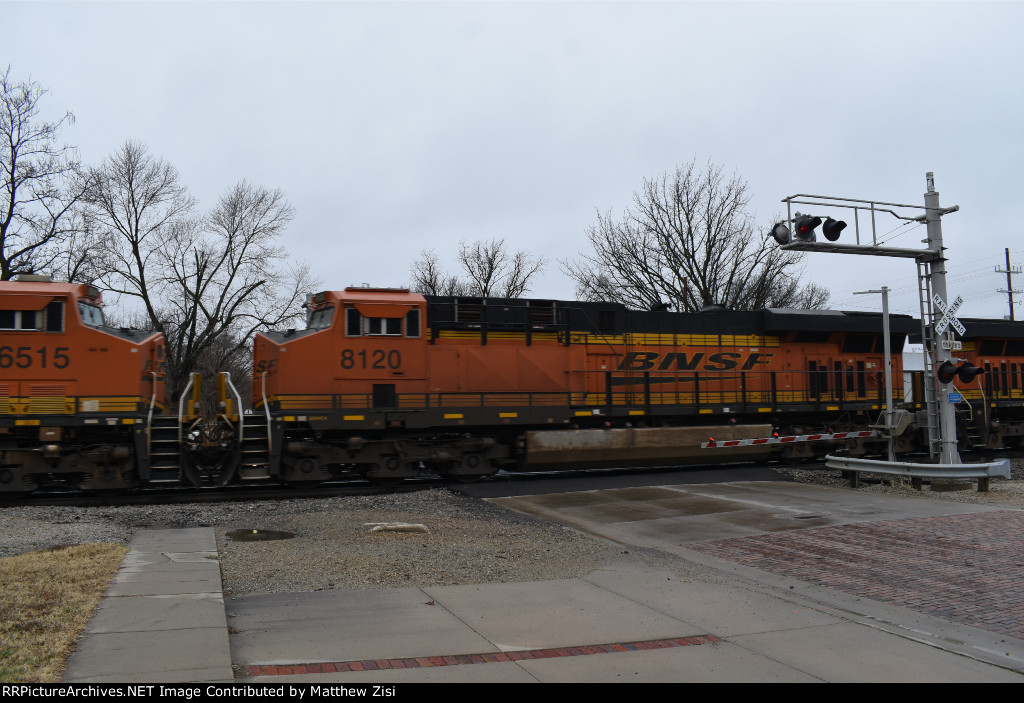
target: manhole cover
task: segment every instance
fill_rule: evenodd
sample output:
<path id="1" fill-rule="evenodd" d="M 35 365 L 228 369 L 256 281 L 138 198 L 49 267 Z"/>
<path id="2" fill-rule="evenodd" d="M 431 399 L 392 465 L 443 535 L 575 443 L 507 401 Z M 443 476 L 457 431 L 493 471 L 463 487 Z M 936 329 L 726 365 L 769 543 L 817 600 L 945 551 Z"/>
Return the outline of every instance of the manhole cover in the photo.
<path id="1" fill-rule="evenodd" d="M 227 537 L 235 541 L 251 542 L 254 541 L 269 541 L 291 539 L 296 535 L 290 532 L 271 530 L 241 529 L 226 532 Z"/>

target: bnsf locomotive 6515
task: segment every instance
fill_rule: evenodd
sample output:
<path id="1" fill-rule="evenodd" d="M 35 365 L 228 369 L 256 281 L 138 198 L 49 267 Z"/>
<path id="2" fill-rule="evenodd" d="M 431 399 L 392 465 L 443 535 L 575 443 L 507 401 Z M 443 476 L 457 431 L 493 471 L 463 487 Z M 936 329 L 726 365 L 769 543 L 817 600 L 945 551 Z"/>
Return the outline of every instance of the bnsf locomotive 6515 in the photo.
<path id="1" fill-rule="evenodd" d="M 108 491 L 159 481 L 205 484 L 250 481 L 316 482 L 354 474 L 385 485 L 425 471 L 468 481 L 498 471 L 621 465 L 665 465 L 768 458 L 773 452 L 793 459 L 841 449 L 853 454 L 884 453 L 887 440 L 880 436 L 825 442 L 750 444 L 726 451 L 701 449 L 702 441 L 865 430 L 877 422 L 884 403 L 884 342 L 879 314 L 798 310 L 674 312 L 629 310 L 618 304 L 514 299 L 431 297 L 396 289 L 354 288 L 312 296 L 306 329 L 259 334 L 254 341 L 252 410 L 241 412 L 242 401 L 222 376 L 220 415 L 197 424 L 197 395 L 163 402 L 161 336 L 103 326 L 96 291 L 86 286 L 35 282 L 0 283 L 0 491 L 26 491 L 55 481 Z M 962 351 L 987 372 L 963 390 L 960 444 L 993 448 L 1018 443 L 1024 435 L 1024 326 L 1017 323 L 965 320 L 970 334 Z M 913 422 L 922 405 L 922 375 L 901 368 L 903 343 L 920 333 L 919 321 L 906 316 L 891 317 L 894 401 L 903 412 L 896 451 L 921 450 L 926 440 Z"/>
<path id="2" fill-rule="evenodd" d="M 152 477 L 150 437 L 154 421 L 163 411 L 163 382 L 159 372 L 163 351 L 161 335 L 104 326 L 98 291 L 91 286 L 40 281 L 0 282 L 0 491 L 30 491 L 43 484 L 61 483 L 86 489 L 121 490 Z"/>

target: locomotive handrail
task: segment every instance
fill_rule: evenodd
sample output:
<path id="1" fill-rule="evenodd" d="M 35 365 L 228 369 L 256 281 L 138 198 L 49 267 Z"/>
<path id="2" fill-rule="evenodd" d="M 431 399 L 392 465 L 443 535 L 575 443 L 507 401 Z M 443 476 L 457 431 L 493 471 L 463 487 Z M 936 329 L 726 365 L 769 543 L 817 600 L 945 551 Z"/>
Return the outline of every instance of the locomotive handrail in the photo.
<path id="1" fill-rule="evenodd" d="M 231 376 L 230 372 L 220 372 L 223 376 L 225 380 L 225 384 L 230 388 L 237 402 L 236 408 L 238 409 L 238 440 L 240 445 L 244 440 L 244 413 L 242 407 L 242 403 L 240 395 L 231 380 Z"/>
<path id="2" fill-rule="evenodd" d="M 155 371 L 148 372 L 153 378 L 153 386 L 150 404 L 147 416 L 147 451 L 150 456 L 152 453 L 152 421 L 155 404 L 157 384 L 157 375 Z"/>
<path id="3" fill-rule="evenodd" d="M 182 393 L 179 400 L 178 429 L 178 438 L 179 448 L 182 444 L 183 440 L 182 432 L 184 413 L 184 409 L 183 405 L 192 387 L 195 374 L 190 374 L 188 383 Z"/>
<path id="4" fill-rule="evenodd" d="M 268 457 L 272 457 L 273 453 L 272 431 L 271 422 L 271 417 L 269 409 L 269 405 L 266 394 L 266 377 L 268 370 L 261 373 L 261 392 L 266 420 L 267 432 L 267 437 Z"/>

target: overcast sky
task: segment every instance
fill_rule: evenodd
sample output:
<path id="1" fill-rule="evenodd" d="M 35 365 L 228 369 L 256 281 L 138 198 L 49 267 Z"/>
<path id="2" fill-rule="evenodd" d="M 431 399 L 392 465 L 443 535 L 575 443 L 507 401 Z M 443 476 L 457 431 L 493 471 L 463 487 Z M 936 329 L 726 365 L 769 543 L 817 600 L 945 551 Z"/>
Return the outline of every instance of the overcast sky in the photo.
<path id="1" fill-rule="evenodd" d="M 533 296 L 572 299 L 574 286 L 557 264 L 586 250 L 585 230 L 599 210 L 620 213 L 643 182 L 690 161 L 713 162 L 745 179 L 753 193 L 752 210 L 766 227 L 784 210 L 783 196 L 806 193 L 923 205 L 926 171 L 933 171 L 943 206 L 960 205 L 960 211 L 943 218 L 951 297 L 963 296 L 962 317 L 1000 317 L 1007 314 L 1004 250 L 1009 247 L 1014 265 L 1024 265 L 1019 206 L 1024 117 L 1024 4 L 973 2 L 290 2 L 4 2 L 0 61 L 19 79 L 32 78 L 50 89 L 43 107 L 51 116 L 70 109 L 78 120 L 63 133 L 86 163 L 97 163 L 130 138 L 172 163 L 204 208 L 240 179 L 283 190 L 297 211 L 285 244 L 331 290 L 362 283 L 395 286 L 409 283 L 409 266 L 423 248 L 433 248 L 452 269 L 459 241 L 496 238 L 549 259 L 548 270 L 533 290 Z M 853 291 L 890 286 L 892 311 L 917 315 L 916 270 L 911 260 L 816 254 L 807 257 L 807 277 L 830 288 L 836 309 L 880 309 L 879 296 L 853 296 Z M 891 246 L 921 248 L 925 228 L 906 228 Z M 880 234 L 901 223 L 879 218 Z"/>

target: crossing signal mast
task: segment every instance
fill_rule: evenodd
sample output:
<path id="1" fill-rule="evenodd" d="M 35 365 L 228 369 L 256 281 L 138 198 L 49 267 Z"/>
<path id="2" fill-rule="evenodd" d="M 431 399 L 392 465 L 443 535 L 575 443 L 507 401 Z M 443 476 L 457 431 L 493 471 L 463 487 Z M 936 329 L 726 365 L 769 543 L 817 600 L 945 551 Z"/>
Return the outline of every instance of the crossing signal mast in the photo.
<path id="1" fill-rule="evenodd" d="M 954 337 L 954 330 L 962 336 L 967 330 L 954 315 L 962 300 L 958 297 L 952 306 L 947 306 L 945 259 L 941 229 L 941 217 L 959 210 L 958 206 L 944 208 L 939 205 L 939 193 L 935 190 L 933 173 L 928 172 L 924 206 L 803 194 L 792 195 L 782 200 L 787 204 L 787 219 L 774 225 L 770 235 L 786 250 L 913 258 L 917 264 L 920 296 L 922 332 L 925 348 L 925 389 L 930 456 L 941 465 L 950 466 L 962 463 L 957 448 L 955 405 L 962 398 L 950 384 L 956 379 L 966 384 L 984 371 L 965 360 L 953 358 L 952 351 L 962 346 Z M 908 222 L 920 222 L 927 226 L 926 248 L 922 250 L 883 246 L 878 241 L 876 218 L 884 213 Z M 854 241 L 839 242 L 848 223 L 828 217 L 823 221 L 820 215 L 792 211 L 797 205 L 818 211 L 853 210 Z M 870 218 L 870 240 L 861 233 L 861 216 Z M 892 433 L 892 400 L 887 398 L 887 430 Z M 820 225 L 825 242 L 818 241 L 815 231 Z M 921 466 L 902 463 L 903 467 Z"/>

